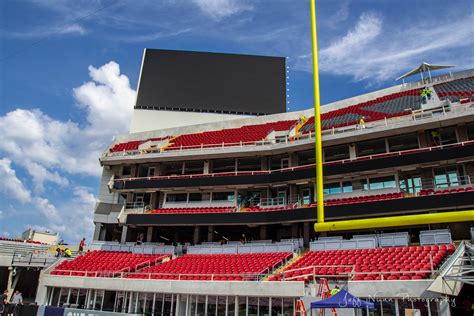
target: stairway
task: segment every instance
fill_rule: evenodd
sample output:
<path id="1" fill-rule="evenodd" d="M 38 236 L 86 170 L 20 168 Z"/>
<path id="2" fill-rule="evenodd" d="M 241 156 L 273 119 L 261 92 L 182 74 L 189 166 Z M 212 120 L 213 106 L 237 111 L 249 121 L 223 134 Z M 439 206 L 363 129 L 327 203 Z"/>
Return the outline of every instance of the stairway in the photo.
<path id="1" fill-rule="evenodd" d="M 271 277 L 280 274 L 288 267 L 295 262 L 305 254 L 308 250 L 304 251 L 298 255 L 297 255 L 290 260 L 285 263 L 285 264 L 281 266 L 277 269 L 271 273 L 265 276 L 262 280 L 263 281 L 269 281 Z"/>

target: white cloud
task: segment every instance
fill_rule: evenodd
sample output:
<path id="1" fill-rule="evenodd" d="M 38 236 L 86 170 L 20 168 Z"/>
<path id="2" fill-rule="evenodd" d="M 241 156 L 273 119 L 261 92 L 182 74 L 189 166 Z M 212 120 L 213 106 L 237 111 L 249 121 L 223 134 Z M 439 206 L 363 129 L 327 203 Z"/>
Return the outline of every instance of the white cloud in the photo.
<path id="1" fill-rule="evenodd" d="M 110 62 L 98 68 L 89 66 L 90 81 L 73 90 L 73 95 L 79 108 L 83 110 L 85 115 L 85 123 L 81 124 L 71 121 L 56 120 L 37 109 L 29 110 L 17 109 L 0 116 L 0 134 L 2 138 L 0 145 L 0 153 L 6 158 L 0 159 L 0 193 L 14 197 L 21 202 L 30 204 L 27 209 L 17 211 L 23 214 L 35 210 L 41 215 L 40 222 L 36 224 L 61 233 L 68 240 L 92 236 L 93 224 L 92 222 L 95 198 L 86 187 L 73 186 L 72 199 L 62 202 L 52 202 L 44 196 L 45 183 L 51 183 L 61 187 L 65 187 L 77 181 L 68 179 L 69 175 L 99 176 L 101 170 L 97 159 L 114 136 L 128 131 L 136 93 L 130 86 L 128 78 L 120 72 L 119 64 Z M 24 184 L 19 180 L 11 166 L 12 161 L 29 175 L 36 192 L 34 197 Z M 29 221 L 36 221 L 36 217 L 30 217 Z"/>
<path id="2" fill-rule="evenodd" d="M 35 181 L 35 186 L 41 190 L 44 181 L 48 181 L 62 185 L 67 185 L 67 181 L 58 172 L 73 174 L 100 175 L 100 168 L 98 158 L 100 154 L 110 142 L 113 136 L 128 131 L 135 96 L 135 92 L 130 86 L 128 78 L 120 73 L 119 65 L 113 61 L 99 68 L 89 67 L 89 73 L 92 79 L 74 90 L 74 96 L 78 103 L 79 107 L 85 111 L 87 123 L 83 127 L 74 122 L 56 120 L 38 110 L 30 110 L 16 109 L 0 117 L 0 134 L 4 136 L 0 146 L 0 150 L 9 158 L 26 168 Z"/>
<path id="3" fill-rule="evenodd" d="M 21 180 L 17 178 L 15 170 L 11 166 L 11 160 L 4 158 L 0 160 L 0 192 L 8 196 L 10 196 L 22 203 L 28 203 L 31 199 L 31 193 L 23 184 Z"/>
<path id="4" fill-rule="evenodd" d="M 244 2 L 240 0 L 192 0 L 194 4 L 198 6 L 201 11 L 212 18 L 217 20 L 247 11 L 253 10 L 253 6 Z"/>
<path id="5" fill-rule="evenodd" d="M 379 82 L 392 80 L 402 72 L 424 61 L 438 63 L 459 64 L 466 67 L 474 63 L 474 57 L 469 52 L 469 47 L 474 46 L 474 37 L 472 37 L 472 21 L 474 17 L 472 13 L 464 16 L 460 15 L 456 19 L 441 23 L 432 20 L 430 25 L 425 21 L 417 22 L 405 27 L 397 27 L 390 25 L 385 25 L 384 20 L 381 16 L 371 13 L 363 13 L 353 28 L 340 38 L 333 41 L 319 51 L 320 61 L 320 68 L 322 72 L 351 76 L 357 81 L 365 80 L 369 82 Z M 296 64 L 297 69 L 310 71 L 311 54 L 301 54 Z"/>
<path id="6" fill-rule="evenodd" d="M 61 187 L 66 187 L 69 183 L 68 179 L 62 176 L 56 171 L 52 172 L 43 166 L 34 162 L 30 162 L 25 167 L 30 175 L 32 176 L 32 180 L 34 184 L 36 193 L 40 193 L 44 192 L 44 183 L 47 182 L 55 183 Z"/>

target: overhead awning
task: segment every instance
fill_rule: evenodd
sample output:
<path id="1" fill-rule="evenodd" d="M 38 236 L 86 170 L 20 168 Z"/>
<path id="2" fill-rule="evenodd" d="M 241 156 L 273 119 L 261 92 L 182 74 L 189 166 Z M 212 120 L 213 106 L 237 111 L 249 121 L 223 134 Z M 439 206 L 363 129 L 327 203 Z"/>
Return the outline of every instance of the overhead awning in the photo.
<path id="1" fill-rule="evenodd" d="M 456 67 L 453 65 L 449 65 L 431 64 L 424 62 L 421 65 L 413 69 L 401 76 L 396 79 L 397 80 L 403 79 L 419 73 L 430 72 L 430 71 L 442 69 Z"/>
<path id="2" fill-rule="evenodd" d="M 319 301 L 311 303 L 311 308 L 360 308 L 367 309 L 365 308 L 374 309 L 374 303 L 368 302 L 360 299 L 354 296 L 346 291 L 341 289 L 338 293 L 326 299 Z"/>

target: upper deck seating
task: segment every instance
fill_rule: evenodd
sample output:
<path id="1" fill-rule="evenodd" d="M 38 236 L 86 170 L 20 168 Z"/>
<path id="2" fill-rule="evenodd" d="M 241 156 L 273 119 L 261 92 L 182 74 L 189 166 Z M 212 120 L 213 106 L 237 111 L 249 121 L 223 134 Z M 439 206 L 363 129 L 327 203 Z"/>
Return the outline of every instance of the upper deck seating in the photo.
<path id="1" fill-rule="evenodd" d="M 92 277 L 96 276 L 103 277 L 109 277 L 114 276 L 122 272 L 134 271 L 139 268 L 149 265 L 162 260 L 171 255 L 161 255 L 133 254 L 129 252 L 109 251 L 93 251 L 84 255 L 79 256 L 73 260 L 62 261 L 50 274 L 57 275 L 80 276 L 88 276 Z"/>
<path id="2" fill-rule="evenodd" d="M 381 97 L 361 103 L 321 114 L 322 126 L 323 130 L 335 127 L 341 127 L 358 123 L 362 116 L 365 122 L 381 120 L 387 118 L 409 114 L 410 110 L 418 110 L 421 106 L 420 89 L 414 89 L 412 90 L 402 91 Z M 314 130 L 314 117 L 311 117 L 299 131 L 303 133 L 307 133 Z"/>
<path id="3" fill-rule="evenodd" d="M 217 131 L 213 131 L 191 134 L 186 134 L 178 136 L 171 141 L 173 143 L 166 149 L 169 150 L 180 149 L 181 147 L 186 148 L 200 148 L 201 146 L 210 147 L 222 146 L 222 144 L 226 144 L 227 146 L 239 144 L 242 142 L 244 144 L 250 144 L 264 140 L 271 131 L 288 131 L 296 124 L 296 120 L 288 120 L 255 125 L 251 125 L 243 126 L 239 128 L 225 129 Z"/>
<path id="4" fill-rule="evenodd" d="M 474 98 L 474 77 L 469 77 L 467 78 L 463 78 L 443 83 L 437 84 L 433 86 L 438 96 L 441 100 L 448 99 L 452 102 L 456 102 L 464 98 Z"/>
<path id="5" fill-rule="evenodd" d="M 127 275 L 130 278 L 172 279 L 189 280 L 224 280 L 228 281 L 255 280 L 258 275 L 267 274 L 290 258 L 293 254 L 289 252 L 275 252 L 273 253 L 231 254 L 192 254 L 184 255 L 173 260 L 141 270 L 139 273 Z"/>
<path id="6" fill-rule="evenodd" d="M 337 199 L 329 199 L 325 201 L 326 205 L 336 205 L 356 203 L 362 203 L 376 201 L 388 200 L 402 198 L 405 196 L 402 192 L 396 192 L 394 193 L 390 193 L 373 195 L 359 196 Z"/>
<path id="7" fill-rule="evenodd" d="M 312 280 L 313 274 L 319 277 L 347 278 L 347 274 L 354 273 L 353 280 L 363 281 L 382 280 L 417 280 L 424 279 L 430 276 L 430 271 L 437 268 L 448 255 L 453 253 L 455 249 L 453 245 L 416 246 L 402 247 L 382 248 L 339 250 L 313 251 L 308 252 L 284 270 L 283 275 L 273 277 L 272 280 L 279 280 L 284 279 L 302 281 Z M 432 260 L 433 268 L 431 265 Z"/>
<path id="8" fill-rule="evenodd" d="M 159 141 L 164 140 L 167 138 L 165 137 L 163 138 L 152 138 L 144 140 L 135 141 L 131 141 L 123 143 L 119 143 L 115 145 L 110 150 L 110 152 L 112 152 L 133 151 L 138 150 L 139 146 L 144 143 L 148 141 Z"/>
<path id="9" fill-rule="evenodd" d="M 190 208 L 162 208 L 153 210 L 148 213 L 150 214 L 181 214 L 204 213 L 226 213 L 235 212 L 235 207 L 194 207 Z"/>

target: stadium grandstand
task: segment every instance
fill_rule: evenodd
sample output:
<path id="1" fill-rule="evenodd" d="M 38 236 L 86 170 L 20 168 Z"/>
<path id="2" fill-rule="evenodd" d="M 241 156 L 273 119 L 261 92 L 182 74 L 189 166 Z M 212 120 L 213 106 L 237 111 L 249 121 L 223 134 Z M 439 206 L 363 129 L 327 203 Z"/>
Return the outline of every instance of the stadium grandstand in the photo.
<path id="1" fill-rule="evenodd" d="M 103 170 L 94 216 L 94 236 L 85 253 L 37 264 L 40 273 L 36 299 L 44 315 L 56 309 L 102 315 L 117 313 L 161 315 L 292 315 L 309 311 L 311 302 L 322 301 L 335 286 L 373 304 L 373 310 L 337 308 L 337 315 L 457 315 L 463 299 L 473 293 L 474 218 L 474 69 L 432 76 L 427 80 L 410 82 L 321 106 L 323 150 L 325 225 L 337 221 L 382 220 L 386 218 L 424 218 L 436 213 L 436 221 L 403 221 L 366 228 L 328 228 L 316 225 L 315 150 L 314 110 L 280 113 L 261 110 L 266 115 L 249 115 L 233 106 L 222 111 L 154 105 L 135 107 L 130 134 L 117 136 L 99 157 Z M 38 256 L 48 256 L 47 245 L 22 243 Z M 138 89 L 138 99 L 150 84 L 141 76 Z M 0 252 L 14 244 L 17 240 L 0 240 Z M 430 98 L 423 98 L 419 92 L 430 88 Z M 14 263 L 8 263 L 11 283 Z M 145 49 L 143 64 L 149 58 Z"/>

